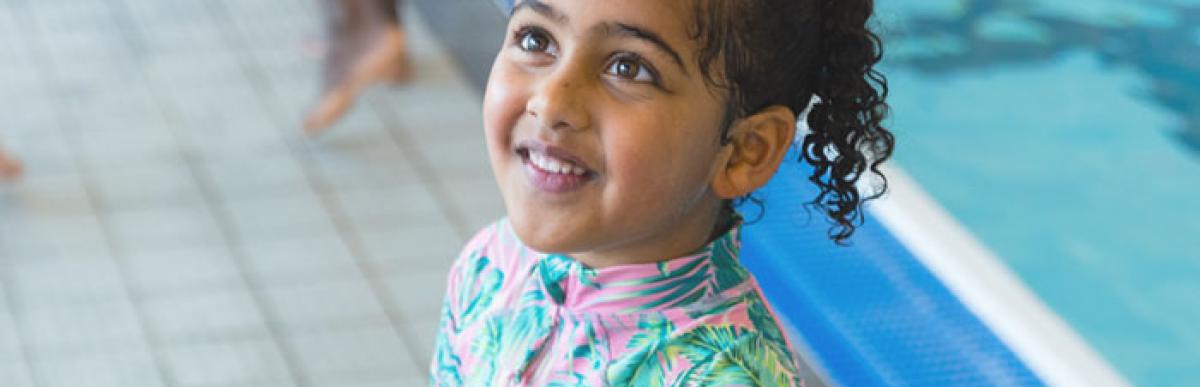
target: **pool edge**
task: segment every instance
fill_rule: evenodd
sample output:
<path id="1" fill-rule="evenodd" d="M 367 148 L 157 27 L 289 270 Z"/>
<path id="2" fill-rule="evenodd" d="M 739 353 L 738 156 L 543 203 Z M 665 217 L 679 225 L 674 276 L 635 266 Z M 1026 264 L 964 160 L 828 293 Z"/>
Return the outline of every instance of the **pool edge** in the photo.
<path id="1" fill-rule="evenodd" d="M 925 192 L 904 170 L 893 165 L 881 167 L 888 178 L 888 194 L 868 206 L 868 210 L 934 275 L 972 312 L 1038 376 L 1051 386 L 1130 386 L 1129 382 L 1063 320 L 1047 306 L 981 242 Z"/>

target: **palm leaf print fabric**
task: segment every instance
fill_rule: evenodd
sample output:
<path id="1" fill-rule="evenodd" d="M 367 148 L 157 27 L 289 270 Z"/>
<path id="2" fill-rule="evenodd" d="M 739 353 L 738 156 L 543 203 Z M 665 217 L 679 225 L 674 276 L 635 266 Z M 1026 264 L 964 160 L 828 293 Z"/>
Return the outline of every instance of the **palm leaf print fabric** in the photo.
<path id="1" fill-rule="evenodd" d="M 523 245 L 504 219 L 480 231 L 466 246 L 450 272 L 430 374 L 432 386 L 800 386 L 797 360 L 752 276 L 738 263 L 738 226 L 692 254 L 649 264 L 622 265 L 592 270 L 564 255 L 538 253 Z"/>

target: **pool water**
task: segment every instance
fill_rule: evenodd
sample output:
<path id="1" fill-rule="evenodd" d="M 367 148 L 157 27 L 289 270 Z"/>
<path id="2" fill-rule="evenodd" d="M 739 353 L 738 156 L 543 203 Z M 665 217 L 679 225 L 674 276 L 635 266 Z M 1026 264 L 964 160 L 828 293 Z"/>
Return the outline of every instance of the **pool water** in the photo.
<path id="1" fill-rule="evenodd" d="M 1135 385 L 1184 385 L 1200 379 L 1200 271 L 1200 0 L 1122 1 L 1000 0 L 879 0 L 875 23 L 886 41 L 884 70 L 891 83 L 892 127 L 898 135 L 897 163 L 1007 264 L 1035 292 Z"/>

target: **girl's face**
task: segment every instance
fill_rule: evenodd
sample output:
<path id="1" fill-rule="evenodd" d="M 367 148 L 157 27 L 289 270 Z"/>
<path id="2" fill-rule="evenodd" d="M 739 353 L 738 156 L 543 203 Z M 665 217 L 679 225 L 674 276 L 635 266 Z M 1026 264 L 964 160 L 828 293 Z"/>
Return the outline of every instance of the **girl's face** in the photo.
<path id="1" fill-rule="evenodd" d="M 593 267 L 660 260 L 688 253 L 706 243 L 716 223 L 721 204 L 710 183 L 730 157 L 719 141 L 724 97 L 709 87 L 693 60 L 699 45 L 688 36 L 691 0 L 524 0 L 515 5 L 508 27 L 508 36 L 494 63 L 484 101 L 484 115 L 490 159 L 514 229 L 525 244 L 542 252 L 567 253 Z"/>

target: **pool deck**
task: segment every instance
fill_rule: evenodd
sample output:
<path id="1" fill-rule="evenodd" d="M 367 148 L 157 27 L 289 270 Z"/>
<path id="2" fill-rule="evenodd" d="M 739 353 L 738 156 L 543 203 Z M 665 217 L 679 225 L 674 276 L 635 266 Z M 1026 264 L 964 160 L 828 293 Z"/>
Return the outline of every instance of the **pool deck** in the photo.
<path id="1" fill-rule="evenodd" d="M 475 230 L 503 213 L 482 142 L 479 94 L 413 11 L 406 12 L 416 72 L 413 82 L 402 87 L 371 89 L 348 118 L 316 140 L 301 136 L 298 122 L 318 89 L 320 27 L 313 1 L 221 0 L 0 1 L 0 142 L 28 166 L 24 179 L 0 184 L 0 386 L 423 386 L 446 272 L 461 243 Z"/>

